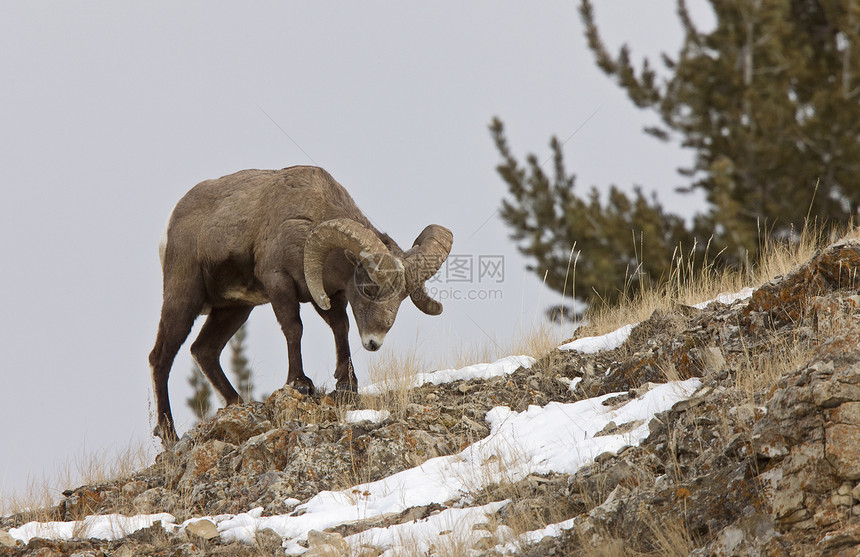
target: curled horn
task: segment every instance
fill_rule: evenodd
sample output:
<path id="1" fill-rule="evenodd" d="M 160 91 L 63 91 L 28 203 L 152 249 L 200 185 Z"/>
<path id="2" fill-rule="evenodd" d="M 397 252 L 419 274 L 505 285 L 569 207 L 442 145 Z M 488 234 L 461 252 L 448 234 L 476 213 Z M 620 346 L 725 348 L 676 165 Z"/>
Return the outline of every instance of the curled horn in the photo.
<path id="1" fill-rule="evenodd" d="M 406 288 L 414 304 L 423 312 L 432 315 L 439 315 L 442 311 L 442 304 L 430 297 L 424 283 L 436 273 L 447 258 L 453 244 L 453 235 L 450 230 L 439 225 L 428 225 L 416 239 L 411 249 L 405 254 L 404 263 L 406 270 Z"/>
<path id="2" fill-rule="evenodd" d="M 324 290 L 323 267 L 328 254 L 335 249 L 344 249 L 354 253 L 363 263 L 372 281 L 380 285 L 390 284 L 392 280 L 399 282 L 404 280 L 403 269 L 399 267 L 396 258 L 391 257 L 388 249 L 374 232 L 357 222 L 347 218 L 339 218 L 322 222 L 313 229 L 306 241 L 304 253 L 304 267 L 306 283 L 314 300 L 322 310 L 330 309 L 330 300 Z M 389 257 L 372 257 L 380 254 L 389 255 Z"/>

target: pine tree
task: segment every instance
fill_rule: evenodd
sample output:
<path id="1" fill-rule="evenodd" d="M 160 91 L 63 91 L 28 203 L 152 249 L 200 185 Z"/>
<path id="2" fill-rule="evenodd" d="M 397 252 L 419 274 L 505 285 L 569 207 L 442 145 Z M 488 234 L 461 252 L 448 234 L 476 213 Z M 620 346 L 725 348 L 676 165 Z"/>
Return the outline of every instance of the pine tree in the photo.
<path id="1" fill-rule="evenodd" d="M 568 254 L 575 243 L 578 251 L 577 288 L 588 292 L 608 287 L 617 292 L 632 268 L 653 278 L 668 277 L 674 248 L 697 237 L 698 257 L 704 257 L 703 247 L 711 240 L 712 253 L 723 252 L 719 264 L 737 266 L 755 257 L 762 227 L 776 237 L 791 242 L 809 214 L 820 223 L 849 223 L 860 203 L 860 0 L 711 0 L 717 26 L 707 34 L 697 30 L 683 0 L 678 0 L 678 16 L 686 37 L 678 56 L 663 55 L 662 62 L 669 77 L 660 78 L 648 58 L 635 68 L 627 44 L 613 57 L 602 42 L 590 0 L 581 0 L 580 13 L 586 29 L 586 39 L 598 66 L 624 89 L 635 106 L 657 112 L 663 125 L 644 130 L 660 140 L 677 139 L 696 154 L 693 166 L 680 171 L 690 182 L 682 191 L 703 190 L 710 205 L 708 213 L 696 216 L 693 227 L 685 228 L 678 217 L 664 212 L 657 200 L 636 191 L 632 198 L 613 188 L 605 205 L 593 189 L 587 199 L 574 195 L 574 177 L 564 174 L 558 142 L 552 139 L 557 171 L 551 186 L 533 156 L 521 167 L 508 150 L 500 121 L 490 126 L 503 161 L 498 169 L 513 196 L 502 205 L 502 216 L 511 227 L 522 252 L 534 258 L 532 268 L 558 290 L 568 269 Z M 620 242 L 623 236 L 643 238 L 647 256 L 641 261 L 632 242 Z"/>
<path id="2" fill-rule="evenodd" d="M 211 412 L 211 400 L 212 390 L 209 382 L 205 377 L 196 362 L 192 362 L 192 369 L 188 381 L 193 390 L 193 395 L 186 402 L 200 422 L 209 417 Z"/>
<path id="3" fill-rule="evenodd" d="M 551 288 L 577 298 L 597 297 L 613 302 L 622 292 L 632 293 L 655 278 L 660 278 L 665 268 L 669 267 L 674 247 L 694 244 L 693 237 L 685 228 L 681 218 L 665 212 L 655 197 L 647 198 L 640 189 L 635 189 L 635 196 L 632 200 L 615 187 L 611 188 L 607 202 L 603 204 L 596 189 L 592 188 L 585 199 L 575 196 L 575 176 L 566 174 L 560 144 L 554 137 L 551 143 L 554 165 L 553 178 L 547 176 L 535 155 L 528 156 L 525 168 L 512 155 L 505 139 L 503 124 L 496 118 L 490 128 L 497 147 L 504 159 L 497 169 L 508 184 L 512 199 L 503 201 L 501 216 L 513 229 L 512 238 L 519 241 L 521 253 L 534 259 L 538 264 L 527 267 L 538 274 Z"/>
<path id="4" fill-rule="evenodd" d="M 231 369 L 236 381 L 235 385 L 238 392 L 244 400 L 249 401 L 253 400 L 253 373 L 249 365 L 249 362 L 245 354 L 245 343 L 247 335 L 246 325 L 243 324 L 230 341 L 231 357 L 230 361 Z"/>

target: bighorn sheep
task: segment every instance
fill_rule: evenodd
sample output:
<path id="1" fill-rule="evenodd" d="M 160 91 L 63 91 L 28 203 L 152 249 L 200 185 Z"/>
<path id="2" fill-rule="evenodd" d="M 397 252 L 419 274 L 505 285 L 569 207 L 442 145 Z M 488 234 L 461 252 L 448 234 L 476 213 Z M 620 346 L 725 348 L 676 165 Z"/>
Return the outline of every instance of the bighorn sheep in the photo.
<path id="1" fill-rule="evenodd" d="M 424 283 L 437 272 L 451 249 L 453 238 L 451 231 L 439 225 L 428 225 L 405 253 L 391 238 L 377 230 L 358 208 L 348 192 L 322 168 L 298 166 L 279 170 L 247 170 L 195 185 L 177 204 L 170 217 L 160 248 L 163 272 L 163 302 L 155 347 L 149 355 L 156 401 L 157 423 L 154 433 L 168 445 L 177 439 L 168 398 L 168 378 L 176 353 L 188 335 L 198 314 L 209 314 L 191 349 L 195 361 L 228 405 L 241 400 L 222 370 L 218 359 L 225 345 L 247 318 L 254 306 L 271 303 L 288 345 L 289 366 L 287 384 L 307 393 L 314 390 L 313 384 L 303 371 L 300 343 L 303 328 L 298 304 L 310 302 L 335 333 L 337 390 L 355 391 L 357 382 L 351 362 L 346 307 L 351 305 L 363 346 L 372 351 L 379 349 L 396 316 L 400 304 L 408 295 L 421 311 L 434 316 L 442 312 L 442 305 L 428 296 Z"/>

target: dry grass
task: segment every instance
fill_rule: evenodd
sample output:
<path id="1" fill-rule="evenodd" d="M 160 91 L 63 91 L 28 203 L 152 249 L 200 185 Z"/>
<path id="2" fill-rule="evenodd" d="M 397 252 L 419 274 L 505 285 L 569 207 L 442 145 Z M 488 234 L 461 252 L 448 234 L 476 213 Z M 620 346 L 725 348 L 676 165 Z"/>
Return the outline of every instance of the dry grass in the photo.
<path id="1" fill-rule="evenodd" d="M 375 384 L 381 387 L 381 393 L 374 395 L 364 395 L 359 397 L 359 407 L 368 409 L 389 411 L 394 418 L 401 418 L 405 416 L 407 406 L 413 401 L 415 387 L 418 374 L 426 370 L 423 360 L 419 357 L 416 349 L 412 348 L 403 352 L 397 352 L 385 348 L 380 355 L 370 361 L 368 371 L 370 384 Z"/>
<path id="2" fill-rule="evenodd" d="M 815 346 L 810 341 L 793 334 L 777 336 L 774 342 L 769 343 L 767 351 L 755 353 L 744 347 L 743 358 L 734 379 L 735 387 L 748 403 L 756 405 L 764 403 L 761 397 L 768 396 L 782 376 L 808 362 Z"/>
<path id="3" fill-rule="evenodd" d="M 694 542 L 686 526 L 682 520 L 670 520 L 659 522 L 653 517 L 648 517 L 646 522 L 653 536 L 653 540 L 657 548 L 656 554 L 665 557 L 686 557 L 697 546 Z"/>
<path id="4" fill-rule="evenodd" d="M 854 238 L 860 236 L 860 230 L 853 226 L 840 233 L 832 232 L 827 235 L 822 228 L 810 225 L 789 240 L 778 241 L 763 232 L 760 248 L 761 255 L 757 261 L 748 263 L 742 270 L 718 270 L 711 265 L 697 266 L 695 260 L 696 245 L 688 252 L 678 249 L 673 255 L 672 271 L 668 279 L 658 284 L 652 284 L 644 287 L 635 295 L 622 294 L 620 302 L 616 305 L 595 304 L 586 311 L 587 324 L 583 327 L 582 336 L 593 336 L 605 334 L 627 324 L 645 320 L 657 309 L 668 310 L 677 304 L 690 305 L 713 299 L 721 293 L 736 292 L 746 287 L 756 288 L 780 275 L 784 275 L 810 259 L 817 249 L 840 238 Z"/>
<path id="5" fill-rule="evenodd" d="M 61 491 L 54 482 L 45 479 L 37 480 L 30 477 L 25 488 L 20 492 L 13 492 L 5 496 L 0 502 L 0 515 L 4 516 L 16 514 L 21 514 L 25 520 L 49 520 L 51 516 L 47 509 L 54 505 Z"/>
<path id="6" fill-rule="evenodd" d="M 0 500 L 0 515 L 22 514 L 25 520 L 45 521 L 54 519 L 53 510 L 63 491 L 74 487 L 108 482 L 129 476 L 133 472 L 151 464 L 153 458 L 151 449 L 145 442 L 133 443 L 114 451 L 106 450 L 89 453 L 84 448 L 74 457 L 59 464 L 54 474 L 37 479 L 30 478 L 23 492 L 14 492 Z"/>
<path id="7" fill-rule="evenodd" d="M 554 327 L 545 320 L 543 320 L 520 332 L 516 339 L 510 343 L 504 355 L 519 354 L 529 355 L 537 359 L 553 352 L 563 341 L 562 334 L 558 328 Z"/>
<path id="8" fill-rule="evenodd" d="M 629 557 L 633 555 L 638 555 L 638 552 L 633 551 L 629 544 L 628 540 L 613 535 L 604 529 L 601 533 L 597 534 L 594 538 L 587 539 L 582 537 L 579 540 L 581 549 L 578 555 L 585 557 Z"/>
<path id="9" fill-rule="evenodd" d="M 579 534 L 580 551 L 575 554 L 585 557 L 686 557 L 696 546 L 685 525 L 682 521 L 670 521 L 659 523 L 652 517 L 643 517 L 645 522 L 652 535 L 650 542 L 654 549 L 637 548 L 631 542 L 629 536 L 625 536 L 623 532 L 613 532 L 604 526 L 597 526 L 589 532 L 590 536 Z"/>

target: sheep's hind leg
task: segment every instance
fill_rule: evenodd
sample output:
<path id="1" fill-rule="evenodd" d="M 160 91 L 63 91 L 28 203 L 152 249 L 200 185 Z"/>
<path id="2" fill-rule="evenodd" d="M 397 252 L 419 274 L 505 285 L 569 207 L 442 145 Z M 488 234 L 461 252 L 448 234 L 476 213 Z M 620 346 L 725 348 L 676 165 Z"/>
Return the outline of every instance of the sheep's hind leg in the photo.
<path id="1" fill-rule="evenodd" d="M 234 307 L 221 307 L 212 309 L 191 349 L 192 355 L 202 371 L 228 405 L 240 402 L 240 397 L 225 375 L 220 363 L 220 355 L 226 345 L 247 319 L 254 306 L 236 306 Z"/>
<path id="2" fill-rule="evenodd" d="M 201 303 L 190 303 L 179 306 L 163 305 L 155 346 L 149 356 L 149 361 L 152 371 L 153 386 L 156 402 L 157 424 L 153 433 L 160 438 L 165 446 L 169 446 L 176 442 L 178 438 L 175 429 L 171 412 L 168 391 L 168 379 L 173 362 L 180 347 L 188 335 L 199 312 Z"/>

